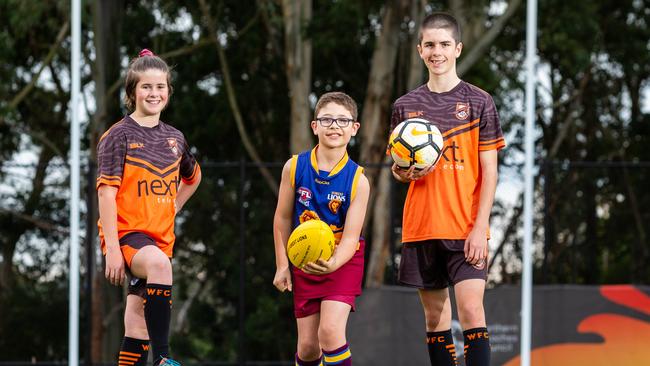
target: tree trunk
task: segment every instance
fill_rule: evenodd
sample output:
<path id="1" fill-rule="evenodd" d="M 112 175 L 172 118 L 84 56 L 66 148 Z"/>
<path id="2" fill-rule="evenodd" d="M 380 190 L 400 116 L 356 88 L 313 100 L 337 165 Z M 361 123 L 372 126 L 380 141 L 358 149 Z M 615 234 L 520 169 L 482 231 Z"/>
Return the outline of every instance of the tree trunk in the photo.
<path id="1" fill-rule="evenodd" d="M 384 161 L 385 152 L 389 126 L 389 116 L 397 55 L 399 45 L 400 25 L 411 0 L 387 1 L 384 9 L 381 32 L 377 38 L 372 59 L 368 85 L 361 121 L 363 128 L 361 129 L 362 145 L 360 161 L 366 164 L 378 164 Z M 387 211 L 389 195 L 390 173 L 387 169 L 373 169 L 365 171 L 372 188 L 368 211 L 373 213 L 370 218 L 373 223 L 368 268 L 366 286 L 377 286 L 383 283 L 386 261 L 389 251 L 390 216 Z"/>
<path id="2" fill-rule="evenodd" d="M 284 28 L 284 39 L 285 43 L 284 52 L 286 63 L 286 68 L 291 104 L 290 145 L 291 153 L 295 154 L 310 148 L 312 144 L 312 135 L 309 126 L 311 108 L 309 102 L 309 97 L 311 90 L 312 56 L 312 50 L 311 41 L 304 36 L 304 32 L 312 17 L 312 0 L 282 0 L 282 4 Z"/>
<path id="3" fill-rule="evenodd" d="M 375 189 L 375 204 L 372 213 L 372 243 L 367 272 L 366 283 L 366 287 L 378 287 L 384 283 L 385 278 L 386 267 L 390 253 L 390 245 L 392 245 L 390 238 L 391 225 L 390 198 L 390 187 L 393 178 L 390 169 L 384 168 L 379 170 L 379 175 Z M 388 163 L 392 162 L 391 157 L 386 157 L 384 162 Z"/>

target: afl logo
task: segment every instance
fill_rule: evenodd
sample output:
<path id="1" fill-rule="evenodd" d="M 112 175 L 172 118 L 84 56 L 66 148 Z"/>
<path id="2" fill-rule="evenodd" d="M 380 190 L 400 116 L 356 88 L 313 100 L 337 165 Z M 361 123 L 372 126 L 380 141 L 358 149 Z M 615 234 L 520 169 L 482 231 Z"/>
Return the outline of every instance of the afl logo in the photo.
<path id="1" fill-rule="evenodd" d="M 309 204 L 312 197 L 312 193 L 309 189 L 304 187 L 300 187 L 297 191 L 298 197 L 298 201 L 305 206 L 309 207 Z"/>
<path id="2" fill-rule="evenodd" d="M 470 108 L 469 103 L 460 103 L 460 102 L 456 104 L 456 106 L 455 117 L 460 120 L 466 120 L 469 116 L 469 112 Z"/>
<path id="3" fill-rule="evenodd" d="M 177 156 L 179 155 L 179 153 L 177 145 L 177 140 L 174 138 L 167 138 L 168 145 L 172 152 Z"/>

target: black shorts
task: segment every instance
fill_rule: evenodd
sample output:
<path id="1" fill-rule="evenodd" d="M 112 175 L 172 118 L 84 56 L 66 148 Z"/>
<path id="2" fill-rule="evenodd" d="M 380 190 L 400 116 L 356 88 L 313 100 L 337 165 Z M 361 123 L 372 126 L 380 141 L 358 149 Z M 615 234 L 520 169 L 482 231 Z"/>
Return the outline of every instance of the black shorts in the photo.
<path id="1" fill-rule="evenodd" d="M 472 265 L 465 261 L 464 248 L 464 240 L 446 240 L 439 239 L 416 242 L 404 243 L 398 273 L 398 283 L 407 286 L 423 289 L 442 289 L 467 279 L 481 279 L 486 281 L 488 271 L 486 261 L 480 266 Z"/>
<path id="2" fill-rule="evenodd" d="M 146 234 L 139 232 L 132 232 L 123 236 L 120 240 L 121 249 L 125 259 L 125 264 L 128 283 L 128 294 L 138 296 L 142 298 L 146 298 L 146 279 L 135 277 L 130 270 L 130 264 L 133 257 L 138 250 L 146 246 L 151 245 L 156 246 L 155 240 Z"/>
<path id="3" fill-rule="evenodd" d="M 126 271 L 127 272 L 128 288 L 128 295 L 135 295 L 140 297 L 144 299 L 146 298 L 146 279 L 144 279 L 133 276 L 128 267 Z"/>

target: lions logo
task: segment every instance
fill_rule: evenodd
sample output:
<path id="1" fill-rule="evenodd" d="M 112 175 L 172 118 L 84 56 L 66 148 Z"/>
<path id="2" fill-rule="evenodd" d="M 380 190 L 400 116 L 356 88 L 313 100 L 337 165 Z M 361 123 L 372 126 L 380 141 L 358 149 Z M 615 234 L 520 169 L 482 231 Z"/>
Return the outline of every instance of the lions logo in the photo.
<path id="1" fill-rule="evenodd" d="M 298 196 L 298 201 L 305 206 L 309 207 L 309 205 L 310 201 L 313 196 L 312 192 L 307 188 L 305 187 L 299 187 L 297 191 Z"/>
<path id="2" fill-rule="evenodd" d="M 463 103 L 457 102 L 456 105 L 455 117 L 460 120 L 466 120 L 469 116 L 469 112 L 470 108 L 469 103 Z"/>
<path id="3" fill-rule="evenodd" d="M 179 151 L 177 145 L 177 140 L 174 138 L 167 138 L 167 141 L 168 145 L 173 153 L 175 154 L 173 155 L 179 156 Z"/>
<path id="4" fill-rule="evenodd" d="M 333 214 L 336 214 L 341 206 L 342 205 L 342 201 L 339 199 L 331 199 L 328 204 L 328 207 Z"/>
<path id="5" fill-rule="evenodd" d="M 313 219 L 318 220 L 320 220 L 320 218 L 316 212 L 314 211 L 309 210 L 305 210 L 300 214 L 299 218 L 299 222 L 302 223 Z"/>

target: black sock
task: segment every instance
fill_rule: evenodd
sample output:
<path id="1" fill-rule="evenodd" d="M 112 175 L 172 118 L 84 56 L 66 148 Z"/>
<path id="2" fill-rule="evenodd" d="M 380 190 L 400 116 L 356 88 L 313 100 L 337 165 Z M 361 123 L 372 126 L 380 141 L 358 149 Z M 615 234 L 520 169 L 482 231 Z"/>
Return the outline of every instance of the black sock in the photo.
<path id="1" fill-rule="evenodd" d="M 468 366 L 486 366 L 490 365 L 490 352 L 489 335 L 486 327 L 476 328 L 467 330 L 463 332 L 464 336 L 465 348 L 464 352 L 465 364 Z"/>
<path id="2" fill-rule="evenodd" d="M 148 283 L 146 287 L 146 297 L 144 307 L 145 319 L 152 347 L 154 365 L 158 365 L 162 358 L 167 358 L 169 351 L 169 340 L 168 342 L 171 313 L 171 296 L 172 286 L 166 285 Z"/>
<path id="3" fill-rule="evenodd" d="M 433 366 L 452 366 L 457 365 L 457 361 L 451 328 L 450 330 L 435 332 L 427 332 L 427 340 L 426 338 L 431 364 Z"/>
<path id="4" fill-rule="evenodd" d="M 149 350 L 149 340 L 143 340 L 127 337 L 125 336 L 122 343 L 119 354 L 118 363 L 119 366 L 146 366 Z"/>

